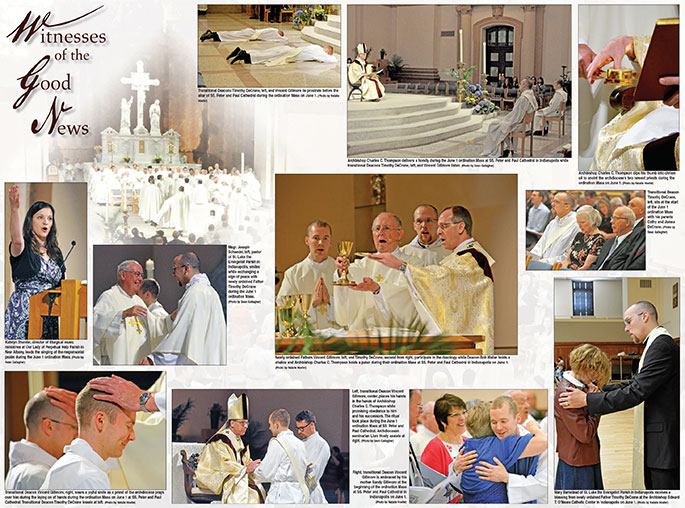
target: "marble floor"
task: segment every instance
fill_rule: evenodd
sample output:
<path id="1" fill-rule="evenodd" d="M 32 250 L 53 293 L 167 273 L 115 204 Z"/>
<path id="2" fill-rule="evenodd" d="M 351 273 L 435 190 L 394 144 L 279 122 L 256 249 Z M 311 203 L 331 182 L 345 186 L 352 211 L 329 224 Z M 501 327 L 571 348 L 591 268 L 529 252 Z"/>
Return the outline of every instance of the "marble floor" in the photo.
<path id="1" fill-rule="evenodd" d="M 291 46 L 297 47 L 311 44 L 301 39 L 299 31 L 294 29 L 290 21 L 282 23 L 269 23 L 251 19 L 245 14 L 220 14 L 216 13 L 200 17 L 198 21 L 198 68 L 208 88 L 332 88 L 341 86 L 340 67 L 340 54 L 334 54 L 338 59 L 338 64 L 326 64 L 318 62 L 297 62 L 271 67 L 259 64 L 231 64 L 225 60 L 237 45 L 246 50 L 262 50 L 272 47 L 278 43 L 261 41 L 239 42 L 229 42 L 199 41 L 199 36 L 209 29 L 213 31 L 238 30 L 248 27 L 256 29 L 270 27 L 277 27 L 283 31 Z"/>
<path id="2" fill-rule="evenodd" d="M 489 126 L 496 118 L 485 120 L 482 126 L 477 130 L 444 140 L 420 146 L 391 150 L 365 153 L 353 157 L 372 158 L 438 158 L 445 157 L 474 158 L 480 155 Z M 538 158 L 561 158 L 560 152 L 563 146 L 571 143 L 571 132 L 572 126 L 571 109 L 569 108 L 566 114 L 566 127 L 564 136 L 559 137 L 558 124 L 554 123 L 546 136 L 534 136 L 533 145 L 533 157 Z M 521 157 L 520 142 L 517 140 L 515 157 Z M 528 153 L 530 140 L 526 140 L 526 158 Z M 499 115 L 506 115 L 509 111 L 499 112 Z"/>

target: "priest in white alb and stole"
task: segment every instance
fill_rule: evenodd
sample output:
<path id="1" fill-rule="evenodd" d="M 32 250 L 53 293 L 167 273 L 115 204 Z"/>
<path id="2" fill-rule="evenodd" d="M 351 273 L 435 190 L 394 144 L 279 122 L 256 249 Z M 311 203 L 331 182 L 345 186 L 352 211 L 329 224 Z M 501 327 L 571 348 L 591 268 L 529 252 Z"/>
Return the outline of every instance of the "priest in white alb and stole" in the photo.
<path id="1" fill-rule="evenodd" d="M 413 215 L 413 227 L 417 234 L 410 243 L 400 248 L 400 252 L 421 258 L 425 260 L 425 265 L 440 264 L 438 263 L 452 252 L 444 248 L 437 233 L 438 212 L 434 205 L 426 204 L 422 204 L 415 209 Z"/>
<path id="2" fill-rule="evenodd" d="M 283 65 L 289 63 L 311 61 L 334 64 L 338 62 L 337 58 L 333 55 L 334 51 L 332 46 L 328 45 L 323 47 L 315 44 L 310 44 L 305 46 L 295 47 L 284 45 L 261 50 L 245 50 L 238 47 L 227 57 L 231 64 L 243 62 L 247 64 L 263 64 L 267 66 L 272 66 Z"/>
<path id="3" fill-rule="evenodd" d="M 310 313 L 310 323 L 314 329 L 325 329 L 337 326 L 334 319 L 334 312 L 331 300 L 333 293 L 332 279 L 336 268 L 334 259 L 327 254 L 331 245 L 332 231 L 330 225 L 324 221 L 316 220 L 307 227 L 306 235 L 304 240 L 309 250 L 308 256 L 303 260 L 287 269 L 277 296 L 277 305 L 284 305 L 286 295 L 312 294 L 313 298 Z"/>
<path id="4" fill-rule="evenodd" d="M 261 484 L 255 481 L 253 473 L 261 460 L 251 460 L 249 446 L 241 441 L 248 428 L 248 398 L 244 393 L 239 397 L 231 393 L 227 405 L 227 422 L 207 442 L 201 452 L 195 472 L 195 481 L 199 487 L 221 495 L 223 504 L 258 504 L 264 502 L 265 495 Z"/>
<path id="5" fill-rule="evenodd" d="M 357 284 L 353 286 L 334 286 L 334 309 L 336 322 L 350 330 L 372 330 L 378 328 L 414 328 L 419 325 L 417 312 L 412 300 L 406 280 L 401 273 L 367 257 L 363 257 L 350 264 L 346 258 L 339 257 L 335 260 L 337 269 L 334 275 L 334 280 L 340 279 L 343 269 L 349 267 L 348 279 Z M 390 254 L 404 262 L 417 266 L 423 266 L 423 260 L 417 257 L 402 253 L 399 248 L 399 243 L 404 234 L 401 220 L 394 214 L 383 212 L 374 219 L 372 226 L 373 241 L 378 253 Z"/>
<path id="6" fill-rule="evenodd" d="M 226 365 L 226 321 L 219 296 L 212 286 L 206 274 L 200 272 L 200 260 L 194 252 L 188 252 L 177 256 L 173 260 L 173 275 L 185 290 L 174 316 L 172 312 L 173 324 L 170 332 L 141 364 L 170 365 Z"/>
<path id="7" fill-rule="evenodd" d="M 520 129 L 525 115 L 537 111 L 538 107 L 537 100 L 532 90 L 531 82 L 527 79 L 523 79 L 520 83 L 520 94 L 516 101 L 512 110 L 509 114 L 492 122 L 488 129 L 483 150 L 481 154 L 482 157 L 496 157 L 500 156 L 500 147 L 502 142 L 504 142 L 504 151 L 503 155 L 506 157 L 513 148 L 509 134 Z"/>
<path id="8" fill-rule="evenodd" d="M 484 340 L 475 344 L 485 354 L 494 354 L 494 283 L 491 268 L 495 261 L 472 236 L 472 220 L 469 210 L 460 206 L 445 208 L 439 217 L 438 234 L 444 247 L 453 252 L 438 265 L 421 267 L 402 260 L 391 254 L 376 254 L 370 257 L 402 275 L 411 289 L 411 294 L 420 316 L 431 334 L 480 335 Z"/>
<path id="9" fill-rule="evenodd" d="M 328 504 L 321 486 L 320 482 L 330 458 L 331 453 L 329 443 L 318 433 L 316 418 L 312 411 L 308 410 L 303 410 L 295 416 L 295 423 L 298 434 L 302 438 L 307 454 L 308 459 L 312 467 L 314 477 L 316 481 L 316 486 L 311 493 L 311 504 Z"/>
<path id="10" fill-rule="evenodd" d="M 93 350 L 94 360 L 101 365 L 136 365 L 151 351 L 150 336 L 150 320 L 156 327 L 155 316 L 149 314 L 145 302 L 137 295 L 143 280 L 142 266 L 134 260 L 127 260 L 120 263 L 117 268 L 118 283 L 100 295 L 93 310 Z"/>
<path id="11" fill-rule="evenodd" d="M 385 95 L 385 89 L 378 76 L 373 70 L 372 65 L 368 64 L 366 60 L 369 49 L 364 43 L 359 43 L 356 48 L 357 54 L 357 58 L 348 66 L 348 78 L 350 83 L 354 85 L 361 84 L 362 100 L 373 101 L 378 101 Z"/>
<path id="12" fill-rule="evenodd" d="M 534 134 L 543 134 L 542 130 L 548 127 L 542 125 L 542 117 L 559 117 L 561 104 L 567 102 L 568 94 L 562 87 L 562 79 L 556 79 L 553 84 L 553 87 L 555 91 L 547 107 L 539 109 L 535 114 L 534 121 Z"/>
<path id="13" fill-rule="evenodd" d="M 558 192 L 552 199 L 551 204 L 555 217 L 549 223 L 535 246 L 531 249 L 530 254 L 534 260 L 538 260 L 544 263 L 551 264 L 564 261 L 568 253 L 574 238 L 580 231 L 576 218 L 576 213 L 572 210 L 573 202 L 570 196 L 564 192 Z M 531 260 L 529 264 L 529 269 L 534 269 L 534 265 Z"/>

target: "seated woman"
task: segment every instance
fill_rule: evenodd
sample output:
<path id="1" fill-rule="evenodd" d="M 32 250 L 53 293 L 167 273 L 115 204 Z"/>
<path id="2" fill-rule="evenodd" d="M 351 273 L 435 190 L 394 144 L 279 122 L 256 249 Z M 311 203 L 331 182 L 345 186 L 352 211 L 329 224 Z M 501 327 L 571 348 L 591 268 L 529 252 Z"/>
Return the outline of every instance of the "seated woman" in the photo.
<path id="1" fill-rule="evenodd" d="M 600 250 L 606 240 L 598 228 L 601 223 L 601 213 L 589 205 L 584 205 L 577 210 L 576 214 L 576 218 L 580 231 L 573 239 L 569 252 L 566 258 L 562 263 L 562 268 L 574 270 L 587 270 L 597 258 Z"/>
<path id="2" fill-rule="evenodd" d="M 28 339 L 29 315 L 29 301 L 30 297 L 43 291 L 57 287 L 65 275 L 62 252 L 58 246 L 56 224 L 54 220 L 54 210 L 51 204 L 41 201 L 34 202 L 28 210 L 22 223 L 19 210 L 20 204 L 20 195 L 18 186 L 14 185 L 9 190 L 10 214 L 10 230 L 11 242 L 9 246 L 12 277 L 15 287 L 9 299 L 5 315 L 5 339 L 10 340 L 24 340 Z M 58 339 L 57 318 L 44 319 L 43 339 Z"/>
<path id="3" fill-rule="evenodd" d="M 466 420 L 466 427 L 472 438 L 466 440 L 462 449 L 464 455 L 476 450 L 479 462 L 495 463 L 495 456 L 508 471 L 521 458 L 536 456 L 547 449 L 547 436 L 536 422 L 531 422 L 527 428 L 533 433 L 522 436 L 511 435 L 499 440 L 492 431 L 490 420 L 490 402 L 481 402 L 470 408 Z M 501 482 L 492 482 L 480 478 L 474 467 L 463 471 L 461 481 L 464 503 L 508 503 L 506 484 Z M 531 468 L 535 468 L 537 464 L 536 460 L 531 464 Z"/>
<path id="4" fill-rule="evenodd" d="M 594 345 L 584 344 L 571 351 L 569 359 L 571 370 L 564 372 L 562 379 L 557 387 L 554 400 L 554 414 L 556 423 L 558 463 L 555 482 L 555 490 L 592 490 L 603 489 L 597 431 L 600 420 L 600 416 L 589 416 L 587 407 L 572 409 L 561 408 L 558 396 L 572 386 L 587 392 L 595 392 L 609 380 L 611 365 L 607 355 Z"/>
<path id="5" fill-rule="evenodd" d="M 608 238 L 614 235 L 611 226 L 611 220 L 612 210 L 611 205 L 608 199 L 601 197 L 597 202 L 597 208 L 601 215 L 602 220 L 598 228 L 600 232 L 604 233 L 605 238 Z"/>
<path id="6" fill-rule="evenodd" d="M 450 465 L 459 454 L 459 450 L 464 443 L 465 424 L 467 411 L 466 405 L 462 399 L 452 394 L 445 394 L 436 401 L 434 407 L 434 414 L 440 433 L 428 443 L 422 454 L 420 459 L 423 464 L 444 475 L 448 476 Z M 455 496 L 453 502 L 458 501 Z"/>

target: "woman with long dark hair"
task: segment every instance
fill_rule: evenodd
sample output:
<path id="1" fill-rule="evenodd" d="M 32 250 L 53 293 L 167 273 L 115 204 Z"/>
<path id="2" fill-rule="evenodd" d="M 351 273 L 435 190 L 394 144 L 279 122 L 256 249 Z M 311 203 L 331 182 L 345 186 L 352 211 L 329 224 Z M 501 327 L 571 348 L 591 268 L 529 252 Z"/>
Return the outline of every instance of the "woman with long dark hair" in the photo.
<path id="1" fill-rule="evenodd" d="M 19 209 L 20 197 L 18 186 L 14 185 L 9 189 L 10 215 L 10 230 L 11 242 L 9 246 L 13 281 L 16 287 L 9 299 L 5 315 L 5 338 L 9 340 L 25 340 L 28 336 L 29 298 L 38 293 L 58 286 L 65 275 L 63 256 L 58 244 L 54 210 L 51 204 L 41 201 L 34 202 L 27 212 L 22 223 Z M 44 320 L 42 339 L 57 339 L 58 335 L 56 318 Z"/>

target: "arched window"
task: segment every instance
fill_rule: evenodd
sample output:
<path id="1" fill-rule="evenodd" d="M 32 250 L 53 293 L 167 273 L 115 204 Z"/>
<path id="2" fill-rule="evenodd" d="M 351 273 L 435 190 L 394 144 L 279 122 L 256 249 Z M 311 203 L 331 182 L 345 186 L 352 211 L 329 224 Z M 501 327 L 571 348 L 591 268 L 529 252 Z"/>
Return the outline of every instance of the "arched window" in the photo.
<path id="1" fill-rule="evenodd" d="M 485 31 L 486 39 L 487 79 L 488 83 L 497 83 L 499 75 L 503 73 L 505 77 L 514 77 L 514 28 L 510 26 L 502 25 L 488 27 Z"/>

